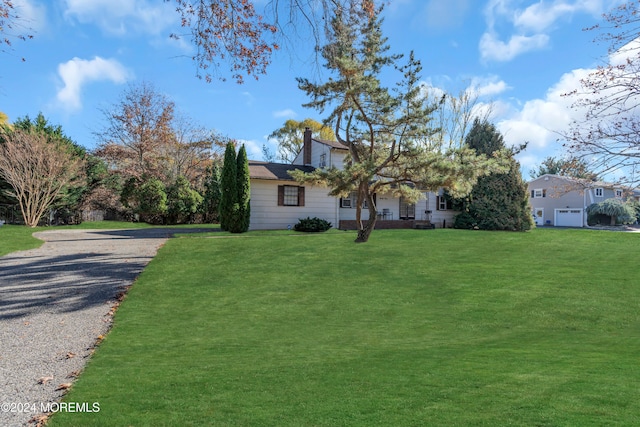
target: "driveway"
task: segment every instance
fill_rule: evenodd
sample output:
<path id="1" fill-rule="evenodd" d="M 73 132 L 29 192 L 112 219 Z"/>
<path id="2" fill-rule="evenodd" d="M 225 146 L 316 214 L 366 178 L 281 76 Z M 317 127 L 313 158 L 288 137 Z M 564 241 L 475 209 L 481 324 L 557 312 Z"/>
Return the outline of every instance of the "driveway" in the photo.
<path id="1" fill-rule="evenodd" d="M 46 241 L 39 249 L 16 252 L 0 258 L 0 426 L 23 426 L 37 418 L 48 403 L 58 402 L 71 382 L 84 366 L 97 341 L 110 327 L 112 310 L 118 298 L 136 278 L 172 234 L 211 231 L 211 229 L 163 229 L 129 230 L 55 230 L 36 233 L 35 237 Z"/>

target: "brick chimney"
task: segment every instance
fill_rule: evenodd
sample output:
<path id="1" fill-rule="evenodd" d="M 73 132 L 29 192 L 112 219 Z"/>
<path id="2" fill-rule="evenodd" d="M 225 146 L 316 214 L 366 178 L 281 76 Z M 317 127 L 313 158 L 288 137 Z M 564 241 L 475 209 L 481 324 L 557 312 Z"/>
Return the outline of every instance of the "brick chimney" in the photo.
<path id="1" fill-rule="evenodd" d="M 311 165 L 312 143 L 312 134 L 311 129 L 307 127 L 304 132 L 303 141 L 303 165 Z"/>

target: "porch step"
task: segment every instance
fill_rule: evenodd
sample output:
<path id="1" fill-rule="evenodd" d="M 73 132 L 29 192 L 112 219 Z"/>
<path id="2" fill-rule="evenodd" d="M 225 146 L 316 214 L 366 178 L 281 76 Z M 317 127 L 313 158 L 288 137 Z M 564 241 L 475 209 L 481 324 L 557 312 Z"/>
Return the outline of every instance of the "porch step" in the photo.
<path id="1" fill-rule="evenodd" d="M 413 228 L 416 229 L 435 229 L 435 224 L 434 224 L 429 221 L 414 221 L 414 225 Z"/>

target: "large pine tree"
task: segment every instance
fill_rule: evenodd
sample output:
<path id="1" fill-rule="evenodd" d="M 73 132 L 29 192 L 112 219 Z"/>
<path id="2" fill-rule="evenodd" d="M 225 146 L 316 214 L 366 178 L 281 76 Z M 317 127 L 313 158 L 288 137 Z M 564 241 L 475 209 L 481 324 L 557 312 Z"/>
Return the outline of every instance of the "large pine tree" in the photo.
<path id="1" fill-rule="evenodd" d="M 319 84 L 303 78 L 298 79 L 299 86 L 312 100 L 304 106 L 330 111 L 324 123 L 332 123 L 337 140 L 350 150 L 343 169 L 323 168 L 308 174 L 298 171 L 291 173 L 297 181 L 328 186 L 332 196 L 344 196 L 353 191 L 357 193 L 356 216 L 358 227 L 356 242 L 366 242 L 375 226 L 377 210 L 374 193 L 391 193 L 413 203 L 423 196 L 422 191 L 445 187 L 456 195 L 467 194 L 478 177 L 500 168 L 499 162 L 477 155 L 468 148 L 445 150 L 436 149 L 430 142 L 436 130 L 430 125 L 431 115 L 438 106 L 431 103 L 425 98 L 420 76 L 422 67 L 411 53 L 405 66 L 398 63 L 402 56 L 387 54 L 389 47 L 381 29 L 380 10 L 365 13 L 355 6 L 335 9 L 327 44 L 322 50 L 325 66 L 332 75 L 325 83 Z M 389 68 L 396 68 L 400 80 L 394 89 L 382 85 L 379 76 Z M 366 203 L 369 218 L 364 220 L 361 210 Z"/>
<path id="2" fill-rule="evenodd" d="M 525 231 L 530 229 L 533 224 L 526 185 L 521 176 L 519 164 L 512 154 L 509 160 L 511 169 L 504 173 L 496 173 L 479 178 L 465 204 L 466 209 L 456 220 L 456 227 L 463 228 L 474 227 L 485 230 L 496 230 Z M 465 140 L 465 144 L 480 154 L 491 156 L 494 152 L 506 149 L 502 136 L 492 123 L 476 119 L 471 130 Z"/>

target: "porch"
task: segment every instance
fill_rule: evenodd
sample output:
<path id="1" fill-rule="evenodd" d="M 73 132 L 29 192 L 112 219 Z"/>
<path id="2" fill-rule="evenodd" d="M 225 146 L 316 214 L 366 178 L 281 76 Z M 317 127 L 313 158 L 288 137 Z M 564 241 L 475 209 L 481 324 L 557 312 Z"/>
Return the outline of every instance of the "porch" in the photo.
<path id="1" fill-rule="evenodd" d="M 374 229 L 435 229 L 437 225 L 427 220 L 419 220 L 411 219 L 403 220 L 377 219 Z M 339 230 L 356 230 L 358 229 L 356 220 L 339 220 Z"/>

